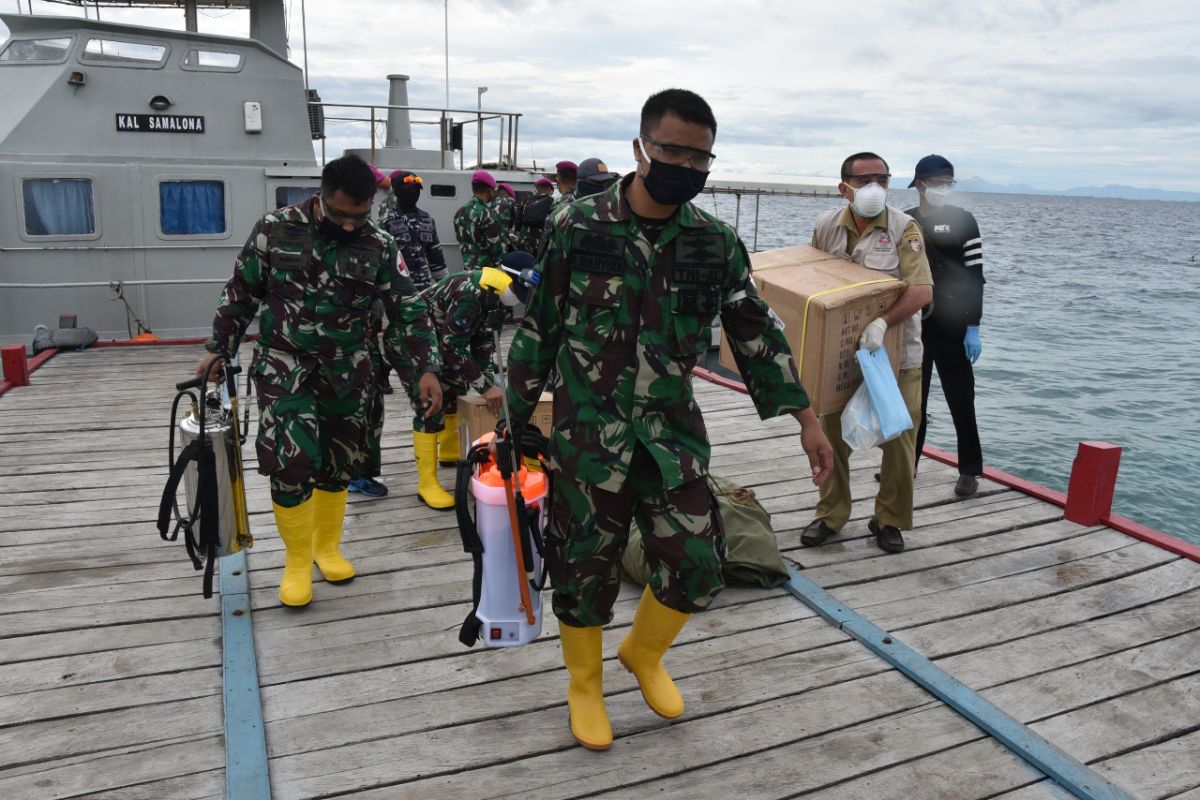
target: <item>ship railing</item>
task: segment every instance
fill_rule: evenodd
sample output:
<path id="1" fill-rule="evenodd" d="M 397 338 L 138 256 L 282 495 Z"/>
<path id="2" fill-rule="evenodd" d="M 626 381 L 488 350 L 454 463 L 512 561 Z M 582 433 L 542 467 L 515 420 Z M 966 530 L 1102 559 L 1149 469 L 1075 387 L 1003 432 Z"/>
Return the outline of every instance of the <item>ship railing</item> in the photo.
<path id="1" fill-rule="evenodd" d="M 757 241 L 759 229 L 759 221 L 760 201 L 762 196 L 817 197 L 834 197 L 839 196 L 836 187 L 807 186 L 802 188 L 795 188 L 784 185 L 777 187 L 766 185 L 740 184 L 736 185 L 707 185 L 703 192 L 712 195 L 714 211 L 716 213 L 716 195 L 735 195 L 735 210 L 734 229 L 741 235 L 740 222 L 742 195 L 754 196 L 754 222 L 750 252 L 757 252 Z"/>
<path id="2" fill-rule="evenodd" d="M 518 153 L 520 113 L 474 109 L 462 109 L 401 105 L 310 101 L 309 107 L 321 109 L 325 121 L 369 126 L 371 162 L 375 161 L 376 153 L 387 138 L 387 118 L 389 110 L 410 112 L 409 125 L 437 126 L 439 149 L 442 154 L 442 169 L 453 169 L 453 151 L 458 150 L 461 169 L 463 155 L 462 136 L 455 137 L 455 128 L 460 126 L 463 131 L 469 123 L 476 127 L 477 165 L 483 166 L 484 124 L 498 119 L 499 125 L 497 168 L 516 168 Z M 326 162 L 325 142 L 327 137 L 321 136 L 322 164 Z M 338 111 L 337 115 L 328 113 L 331 109 L 353 109 L 357 112 Z M 412 112 L 417 112 L 422 118 L 413 118 Z M 343 116 L 347 113 L 357 113 L 357 116 Z"/>

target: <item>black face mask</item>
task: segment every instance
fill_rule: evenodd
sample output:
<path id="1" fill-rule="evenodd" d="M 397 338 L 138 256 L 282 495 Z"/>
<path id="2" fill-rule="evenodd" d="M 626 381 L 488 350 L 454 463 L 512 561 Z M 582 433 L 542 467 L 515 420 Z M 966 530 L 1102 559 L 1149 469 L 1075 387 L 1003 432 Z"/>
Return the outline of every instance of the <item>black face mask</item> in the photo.
<path id="1" fill-rule="evenodd" d="M 407 211 L 414 209 L 420 197 L 421 191 L 418 187 L 416 189 L 406 186 L 395 190 L 397 205 L 400 209 Z"/>
<path id="2" fill-rule="evenodd" d="M 348 231 L 325 218 L 318 223 L 318 227 L 319 233 L 325 238 L 340 243 L 347 243 L 358 239 L 363 233 L 366 227 L 365 225 Z"/>
<path id="3" fill-rule="evenodd" d="M 642 182 L 651 198 L 657 203 L 667 206 L 679 206 L 691 201 L 704 187 L 709 173 L 678 165 L 670 164 L 650 158 L 648 171 L 642 176 Z"/>

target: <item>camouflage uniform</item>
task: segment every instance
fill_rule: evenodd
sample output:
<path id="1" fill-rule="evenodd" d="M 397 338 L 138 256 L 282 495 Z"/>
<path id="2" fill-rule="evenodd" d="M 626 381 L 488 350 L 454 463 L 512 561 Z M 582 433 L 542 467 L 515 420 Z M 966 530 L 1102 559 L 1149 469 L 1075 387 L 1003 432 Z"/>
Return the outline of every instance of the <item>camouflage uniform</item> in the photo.
<path id="1" fill-rule="evenodd" d="M 455 233 L 459 243 L 463 259 L 464 269 L 477 269 L 487 266 L 496 266 L 509 250 L 510 238 L 508 231 L 503 228 L 490 206 L 478 197 L 473 198 L 456 212 L 454 219 Z"/>
<path id="2" fill-rule="evenodd" d="M 689 203 L 659 227 L 637 222 L 623 196 L 631 176 L 602 193 L 580 200 L 558 213 L 538 263 L 544 279 L 534 291 L 510 350 L 508 399 L 514 422 L 528 422 L 550 370 L 556 369 L 551 464 L 556 474 L 547 536 L 556 615 L 569 625 L 588 627 L 607 623 L 618 589 L 618 568 L 632 519 L 641 529 L 651 570 L 649 585 L 659 602 L 683 613 L 704 609 L 720 590 L 721 522 L 705 480 L 710 449 L 703 420 L 692 394 L 690 372 L 709 345 L 711 321 L 719 314 L 734 347 L 734 354 L 760 416 L 765 419 L 809 406 L 783 333 L 754 288 L 744 247 L 732 229 Z"/>
<path id="3" fill-rule="evenodd" d="M 376 218 L 382 226 L 383 221 L 396 212 L 397 208 L 397 202 L 395 192 L 391 190 L 385 190 L 384 197 L 377 206 L 377 213 Z"/>
<path id="4" fill-rule="evenodd" d="M 517 205 L 515 200 L 502 191 L 498 191 L 491 205 L 493 213 L 504 231 L 511 236 L 516 226 Z"/>
<path id="5" fill-rule="evenodd" d="M 407 266 L 416 291 L 420 292 L 443 278 L 448 271 L 438 238 L 435 221 L 429 213 L 416 208 L 406 212 L 397 209 L 385 216 L 380 224 L 382 228 L 394 237 Z"/>
<path id="6" fill-rule="evenodd" d="M 572 191 L 563 194 L 555 201 L 546 218 L 543 228 L 542 241 L 548 236 L 550 231 L 554 227 L 555 218 L 560 211 L 568 206 L 575 201 L 575 193 Z"/>
<path id="7" fill-rule="evenodd" d="M 383 431 L 385 410 L 382 391 L 382 381 L 386 375 L 383 371 L 384 364 L 381 352 L 380 342 L 383 308 L 381 299 L 376 298 L 371 305 L 366 343 L 367 350 L 370 358 L 373 378 L 369 385 L 367 405 L 367 423 L 364 427 L 365 439 L 360 449 L 360 459 L 359 466 L 355 471 L 354 477 L 377 477 L 382 473 L 381 454 L 381 439 Z"/>
<path id="8" fill-rule="evenodd" d="M 359 467 L 374 376 L 367 344 L 370 307 L 378 298 L 390 323 L 383 341 L 391 360 L 408 360 L 423 371 L 439 372 L 440 359 L 426 307 L 416 296 L 393 239 L 369 222 L 362 235 L 349 243 L 331 242 L 321 235 L 313 216 L 314 197 L 302 204 L 285 207 L 262 217 L 255 225 L 224 288 L 213 322 L 213 336 L 205 345 L 210 352 L 235 352 L 249 323 L 261 305 L 260 334 L 252 370 L 261 413 L 256 445 L 260 472 L 271 476 L 272 498 L 280 506 L 292 508 L 306 501 L 314 487 L 333 492 L 344 490 Z"/>
<path id="9" fill-rule="evenodd" d="M 413 428 L 416 432 L 435 433 L 444 429 L 444 415 L 457 413 L 457 399 L 473 389 L 481 395 L 495 384 L 493 357 L 494 351 L 494 332 L 503 325 L 502 309 L 498 296 L 480 285 L 481 270 L 451 275 L 420 294 L 420 298 L 428 307 L 439 342 L 442 368 L 440 378 L 443 394 L 443 409 L 427 419 L 422 416 L 414 371 L 407 365 L 396 371 L 407 390 L 414 409 Z"/>

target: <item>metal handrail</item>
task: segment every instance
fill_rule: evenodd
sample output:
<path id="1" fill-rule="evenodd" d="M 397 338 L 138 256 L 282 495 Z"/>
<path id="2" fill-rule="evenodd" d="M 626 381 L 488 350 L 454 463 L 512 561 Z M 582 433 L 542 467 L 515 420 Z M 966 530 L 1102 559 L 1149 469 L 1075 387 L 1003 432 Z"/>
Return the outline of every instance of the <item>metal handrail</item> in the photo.
<path id="1" fill-rule="evenodd" d="M 386 112 L 380 120 L 378 113 L 394 110 L 437 113 L 438 120 L 410 120 L 409 124 L 438 125 L 440 129 L 440 150 L 442 154 L 442 167 L 447 169 L 446 157 L 449 138 L 450 126 L 454 123 L 453 114 L 465 115 L 473 120 L 480 132 L 485 121 L 500 120 L 498 164 L 516 167 L 519 144 L 519 120 L 522 114 L 517 112 L 487 111 L 480 109 L 462 109 L 369 103 L 343 103 L 323 101 L 309 101 L 309 107 L 333 108 L 366 109 L 370 111 L 369 117 L 361 118 L 337 116 L 325 116 L 326 121 L 367 123 L 370 127 L 370 145 L 371 161 L 375 160 L 377 149 L 376 123 L 386 122 Z M 477 137 L 477 160 L 482 167 L 482 135 Z M 324 162 L 324 140 L 322 146 L 322 159 Z"/>
<path id="2" fill-rule="evenodd" d="M 156 279 L 79 282 L 43 283 L 0 283 L 0 289 L 37 289 L 60 288 L 112 288 L 116 285 L 129 286 L 211 284 L 224 284 L 228 282 L 229 278 L 191 278 L 189 279 Z"/>

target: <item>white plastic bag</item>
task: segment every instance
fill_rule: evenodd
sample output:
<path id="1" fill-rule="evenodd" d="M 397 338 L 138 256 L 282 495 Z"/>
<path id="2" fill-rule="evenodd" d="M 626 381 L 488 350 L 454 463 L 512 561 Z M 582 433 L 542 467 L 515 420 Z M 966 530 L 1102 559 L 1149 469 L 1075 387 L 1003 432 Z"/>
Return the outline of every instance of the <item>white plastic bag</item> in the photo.
<path id="1" fill-rule="evenodd" d="M 841 419 L 843 440 L 854 450 L 866 449 L 878 446 L 913 428 L 913 421 L 907 410 L 895 377 L 892 372 L 886 348 L 880 347 L 874 352 L 861 348 L 856 354 L 864 379 L 843 411 Z"/>
<path id="2" fill-rule="evenodd" d="M 841 417 L 842 438 L 845 443 L 855 451 L 872 448 L 882 444 L 884 440 L 879 420 L 871 404 L 866 382 L 863 382 L 855 392 L 843 411 Z"/>
<path id="3" fill-rule="evenodd" d="M 861 368 L 868 396 L 884 441 L 890 441 L 913 427 L 913 420 L 908 410 L 891 367 L 888 355 L 885 347 L 880 347 L 873 352 L 862 348 L 855 354 Z"/>

